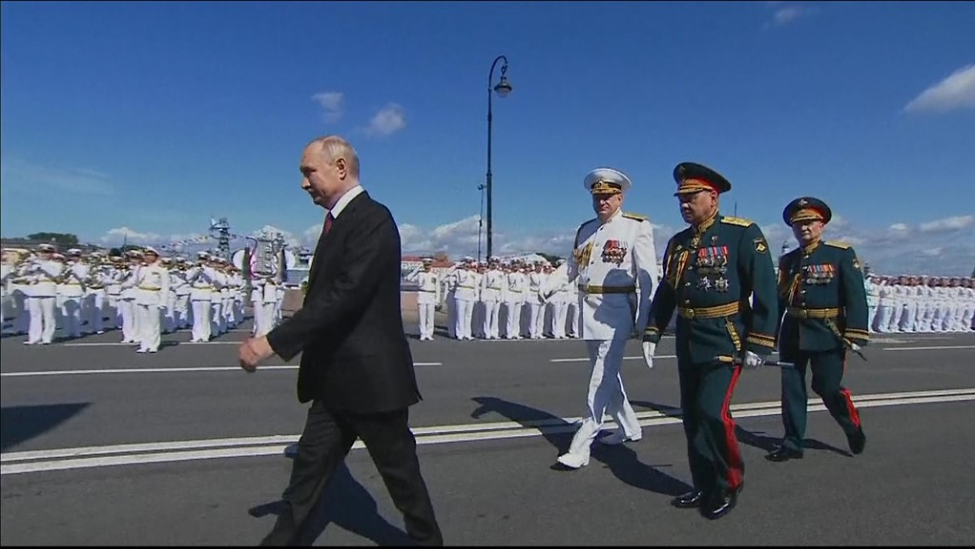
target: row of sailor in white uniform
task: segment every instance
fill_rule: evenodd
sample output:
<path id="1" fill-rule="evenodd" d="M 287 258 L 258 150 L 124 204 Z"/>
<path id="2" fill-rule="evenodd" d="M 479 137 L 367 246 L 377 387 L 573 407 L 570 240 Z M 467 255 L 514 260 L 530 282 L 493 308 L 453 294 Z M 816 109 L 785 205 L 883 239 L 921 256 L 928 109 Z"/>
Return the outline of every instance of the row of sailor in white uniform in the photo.
<path id="1" fill-rule="evenodd" d="M 450 337 L 461 340 L 486 339 L 563 339 L 579 337 L 578 291 L 575 285 L 566 284 L 544 303 L 538 297 L 540 289 L 554 269 L 549 264 L 506 261 L 491 257 L 487 263 L 479 263 L 470 257 L 440 273 L 434 271 L 432 258 L 423 259 L 423 265 L 407 275 L 406 280 L 418 282 L 418 305 L 420 341 L 433 341 L 435 311 L 447 307 L 447 329 Z"/>
<path id="2" fill-rule="evenodd" d="M 25 345 L 50 344 L 58 327 L 62 328 L 65 337 L 74 338 L 93 333 L 103 333 L 107 327 L 120 329 L 123 343 L 139 344 L 139 352 L 157 353 L 161 334 L 192 327 L 192 342 L 205 342 L 234 328 L 244 319 L 244 282 L 238 270 L 222 259 L 201 252 L 195 265 L 182 258 L 161 258 L 155 248 L 128 252 L 128 260 L 116 257 L 108 261 L 96 252 L 85 258 L 78 249 L 67 250 L 67 258 L 56 253 L 53 246 L 43 244 L 32 257 L 4 254 L 1 311 L 11 313 L 11 333 L 28 335 Z M 255 333 L 270 331 L 280 320 L 284 289 L 269 277 L 254 281 L 251 299 L 255 312 Z"/>
<path id="3" fill-rule="evenodd" d="M 869 275 L 865 281 L 872 332 L 895 333 L 969 332 L 975 329 L 975 281 L 965 277 L 889 276 Z"/>

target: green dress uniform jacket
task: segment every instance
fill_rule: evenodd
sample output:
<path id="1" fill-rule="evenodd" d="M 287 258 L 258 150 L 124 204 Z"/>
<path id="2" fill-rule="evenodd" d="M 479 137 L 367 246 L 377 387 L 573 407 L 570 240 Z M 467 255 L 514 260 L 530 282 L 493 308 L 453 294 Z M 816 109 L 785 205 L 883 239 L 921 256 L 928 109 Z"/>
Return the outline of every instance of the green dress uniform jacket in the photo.
<path id="1" fill-rule="evenodd" d="M 780 309 L 785 313 L 779 334 L 779 350 L 783 359 L 788 360 L 800 352 L 821 352 L 848 348 L 851 342 L 864 347 L 869 339 L 867 301 L 862 272 L 855 251 L 847 245 L 833 242 L 818 243 L 798 248 L 784 255 L 780 260 L 778 288 Z"/>
<path id="2" fill-rule="evenodd" d="M 676 308 L 679 316 L 677 324 L 677 349 L 682 359 L 692 364 L 710 363 L 716 361 L 731 362 L 746 350 L 766 356 L 774 349 L 779 310 L 775 294 L 775 275 L 767 242 L 760 228 L 748 219 L 718 215 L 698 228 L 689 227 L 671 238 L 665 251 L 663 279 L 653 299 L 644 340 L 658 343 Z"/>

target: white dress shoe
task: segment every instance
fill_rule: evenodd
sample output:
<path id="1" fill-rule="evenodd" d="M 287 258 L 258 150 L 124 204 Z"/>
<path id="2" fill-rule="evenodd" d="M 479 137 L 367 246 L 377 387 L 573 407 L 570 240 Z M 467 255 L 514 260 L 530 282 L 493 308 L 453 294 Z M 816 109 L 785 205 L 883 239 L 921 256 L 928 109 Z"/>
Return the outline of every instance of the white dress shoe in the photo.
<path id="1" fill-rule="evenodd" d="M 618 430 L 611 434 L 598 440 L 601 444 L 613 446 L 622 444 L 631 441 L 638 441 L 642 439 L 642 434 L 634 437 L 627 437 L 623 430 Z"/>
<path id="2" fill-rule="evenodd" d="M 589 455 L 583 456 L 571 453 L 567 453 L 558 457 L 557 462 L 568 468 L 574 469 L 578 469 L 589 464 Z"/>

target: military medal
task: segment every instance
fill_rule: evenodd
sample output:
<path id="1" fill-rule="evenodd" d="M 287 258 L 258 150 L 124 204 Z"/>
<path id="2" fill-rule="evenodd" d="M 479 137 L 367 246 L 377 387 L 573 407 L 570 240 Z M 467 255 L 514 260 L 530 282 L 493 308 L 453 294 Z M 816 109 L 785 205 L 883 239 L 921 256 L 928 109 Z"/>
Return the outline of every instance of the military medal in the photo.
<path id="1" fill-rule="evenodd" d="M 715 282 L 715 287 L 716 291 L 721 292 L 727 292 L 729 288 L 729 281 L 722 276 L 718 278 Z"/>
<path id="2" fill-rule="evenodd" d="M 697 284 L 698 289 L 705 291 L 710 290 L 711 286 L 710 280 L 705 277 L 699 280 Z"/>

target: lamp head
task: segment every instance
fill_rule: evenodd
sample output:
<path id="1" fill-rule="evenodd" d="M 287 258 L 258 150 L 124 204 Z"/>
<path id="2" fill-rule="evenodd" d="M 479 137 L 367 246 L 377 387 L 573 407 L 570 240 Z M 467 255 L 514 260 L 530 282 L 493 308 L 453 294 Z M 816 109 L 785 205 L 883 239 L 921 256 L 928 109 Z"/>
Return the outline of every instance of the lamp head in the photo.
<path id="1" fill-rule="evenodd" d="M 501 76 L 500 82 L 494 87 L 494 91 L 497 93 L 500 98 L 504 98 L 512 91 L 512 87 L 505 76 Z"/>

